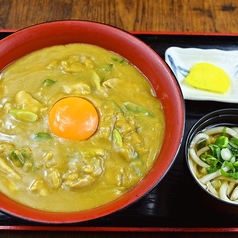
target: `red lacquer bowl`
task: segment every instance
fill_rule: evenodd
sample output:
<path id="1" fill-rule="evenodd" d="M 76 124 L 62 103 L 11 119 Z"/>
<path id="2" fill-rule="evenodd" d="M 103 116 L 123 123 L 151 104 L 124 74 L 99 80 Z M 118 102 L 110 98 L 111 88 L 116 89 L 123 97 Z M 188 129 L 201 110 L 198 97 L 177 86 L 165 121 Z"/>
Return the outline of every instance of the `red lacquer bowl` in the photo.
<path id="1" fill-rule="evenodd" d="M 163 106 L 166 122 L 166 131 L 164 140 L 161 151 L 153 167 L 141 182 L 121 197 L 105 205 L 93 209 L 80 212 L 58 213 L 36 210 L 20 204 L 12 200 L 0 193 L 0 210 L 9 214 L 28 220 L 49 223 L 68 223 L 85 221 L 101 217 L 110 214 L 123 208 L 133 203 L 146 194 L 163 178 L 171 166 L 176 157 L 182 141 L 184 131 L 185 115 L 184 102 L 179 85 L 165 62 L 151 48 L 131 34 L 117 28 L 107 25 L 99 23 L 84 21 L 70 21 L 66 20 L 53 22 L 43 23 L 20 30 L 0 41 L 0 71 L 12 62 L 31 52 L 47 47 L 60 44 L 77 43 L 85 43 L 97 45 L 111 51 L 116 52 L 128 60 L 140 70 L 150 81 L 157 95 Z"/>

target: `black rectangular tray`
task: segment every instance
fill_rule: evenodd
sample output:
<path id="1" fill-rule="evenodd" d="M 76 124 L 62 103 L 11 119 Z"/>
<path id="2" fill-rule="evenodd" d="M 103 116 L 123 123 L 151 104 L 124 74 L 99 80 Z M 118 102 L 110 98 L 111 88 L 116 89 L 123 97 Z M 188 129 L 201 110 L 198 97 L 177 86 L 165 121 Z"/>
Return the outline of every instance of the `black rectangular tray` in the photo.
<path id="1" fill-rule="evenodd" d="M 186 112 L 186 124 L 183 143 L 179 152 L 173 164 L 168 172 L 159 184 L 151 191 L 137 202 L 122 210 L 110 215 L 94 220 L 78 223 L 62 225 L 59 226 L 28 221 L 5 214 L 0 212 L 0 230 L 8 229 L 17 230 L 72 230 L 95 231 L 168 231 L 214 231 L 218 232 L 231 231 L 238 231 L 238 215 L 226 215 L 213 210 L 209 205 L 206 200 L 202 199 L 200 190 L 194 182 L 186 166 L 184 154 L 184 144 L 188 131 L 195 122 L 204 115 L 212 111 L 223 108 L 237 108 L 238 104 L 207 101 L 195 101 L 185 100 Z M 133 34 L 151 47 L 163 58 L 167 48 L 171 46 L 189 47 L 210 48 L 214 48 L 228 50 L 238 50 L 238 35 L 206 34 L 194 34 L 190 35 L 184 34 L 174 34 L 143 32 L 134 32 Z M 11 31 L 0 31 L 0 40 L 13 32 Z"/>

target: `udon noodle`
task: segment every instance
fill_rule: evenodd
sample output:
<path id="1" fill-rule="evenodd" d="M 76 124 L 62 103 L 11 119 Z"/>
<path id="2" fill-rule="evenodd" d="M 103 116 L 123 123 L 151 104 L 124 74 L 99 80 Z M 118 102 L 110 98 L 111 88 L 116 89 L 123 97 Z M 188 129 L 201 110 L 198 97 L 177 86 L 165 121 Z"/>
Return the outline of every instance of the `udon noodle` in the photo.
<path id="1" fill-rule="evenodd" d="M 238 204 L 238 127 L 228 127 L 220 126 L 218 127 L 210 128 L 203 131 L 197 134 L 193 139 L 190 144 L 188 151 L 189 158 L 188 159 L 189 165 L 196 178 L 203 188 L 209 192 L 213 195 L 225 201 Z"/>

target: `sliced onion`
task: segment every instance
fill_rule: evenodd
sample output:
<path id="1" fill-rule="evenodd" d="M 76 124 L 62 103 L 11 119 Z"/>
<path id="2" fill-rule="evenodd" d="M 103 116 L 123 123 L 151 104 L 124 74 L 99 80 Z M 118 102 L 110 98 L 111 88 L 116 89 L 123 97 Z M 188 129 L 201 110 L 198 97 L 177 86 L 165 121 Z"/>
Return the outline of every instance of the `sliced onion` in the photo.
<path id="1" fill-rule="evenodd" d="M 227 148 L 223 148 L 221 151 L 221 156 L 223 160 L 229 161 L 230 160 L 232 156 L 232 152 Z"/>

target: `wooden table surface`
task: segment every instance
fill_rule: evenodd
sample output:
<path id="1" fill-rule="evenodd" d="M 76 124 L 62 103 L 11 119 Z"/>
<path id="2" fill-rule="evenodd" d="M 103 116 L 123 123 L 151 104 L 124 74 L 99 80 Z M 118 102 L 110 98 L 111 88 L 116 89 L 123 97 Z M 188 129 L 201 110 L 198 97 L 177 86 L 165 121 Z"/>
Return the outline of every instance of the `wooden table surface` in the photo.
<path id="1" fill-rule="evenodd" d="M 74 19 L 98 21 L 116 26 L 125 30 L 174 32 L 206 32 L 237 33 L 238 13 L 238 4 L 237 0 L 0 0 L 0 28 L 12 28 L 17 29 L 41 22 L 64 19 Z"/>
<path id="2" fill-rule="evenodd" d="M 123 29 L 129 31 L 147 31 L 170 32 L 183 32 L 190 33 L 195 32 L 204 33 L 238 33 L 238 0 L 0 0 L 0 29 L 19 29 L 31 25 L 47 21 L 67 19 L 88 20 L 96 21 L 109 24 Z M 237 236 L 238 234 L 232 233 L 221 233 L 217 234 L 211 233 L 123 233 L 91 232 L 35 232 L 0 230 L 0 237 L 52 237 L 50 238 L 59 237 L 119 237 L 123 236 L 128 237 L 188 237 L 224 237 L 228 238 Z"/>

